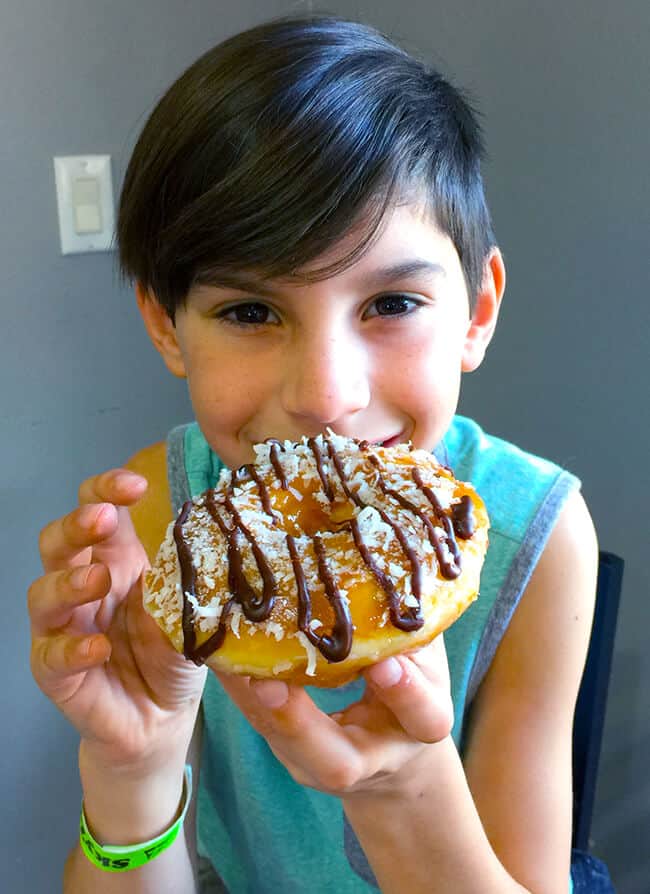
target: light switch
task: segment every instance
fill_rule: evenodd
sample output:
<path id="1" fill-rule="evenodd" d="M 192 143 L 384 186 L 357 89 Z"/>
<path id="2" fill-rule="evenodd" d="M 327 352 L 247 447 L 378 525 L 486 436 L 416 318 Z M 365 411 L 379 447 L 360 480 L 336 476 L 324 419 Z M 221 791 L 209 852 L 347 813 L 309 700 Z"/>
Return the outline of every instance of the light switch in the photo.
<path id="1" fill-rule="evenodd" d="M 99 184 L 96 178 L 80 177 L 72 180 L 72 198 L 75 232 L 79 235 L 101 232 L 102 228 L 101 201 Z"/>
<path id="2" fill-rule="evenodd" d="M 61 247 L 62 254 L 111 250 L 113 241 L 114 209 L 110 155 L 95 156 L 76 156 L 54 157 L 54 163 Z"/>

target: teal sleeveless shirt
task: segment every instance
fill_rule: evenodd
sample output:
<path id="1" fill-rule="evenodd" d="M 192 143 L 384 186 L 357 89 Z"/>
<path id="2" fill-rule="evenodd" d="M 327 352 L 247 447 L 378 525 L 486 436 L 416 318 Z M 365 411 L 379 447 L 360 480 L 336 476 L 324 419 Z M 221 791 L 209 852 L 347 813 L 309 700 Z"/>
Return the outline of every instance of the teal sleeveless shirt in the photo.
<path id="1" fill-rule="evenodd" d="M 202 894 L 332 894 L 377 894 L 377 883 L 338 799 L 297 784 L 227 696 L 214 675 L 209 674 L 203 698 L 204 734 L 198 795 L 197 832 Z M 457 415 L 435 453 L 439 460 L 452 468 L 457 478 L 471 482 L 485 502 L 490 518 L 490 542 L 481 578 L 480 597 L 445 634 L 455 714 L 453 737 L 462 755 L 468 708 L 485 674 L 568 495 L 580 485 L 575 477 L 557 466 L 487 434 L 473 421 Z M 215 485 L 223 465 L 210 448 L 195 422 L 172 430 L 168 440 L 168 470 L 173 509 L 177 513 L 185 500 Z M 362 696 L 364 682 L 358 680 L 337 689 L 307 688 L 315 702 L 327 713 L 339 710 Z"/>

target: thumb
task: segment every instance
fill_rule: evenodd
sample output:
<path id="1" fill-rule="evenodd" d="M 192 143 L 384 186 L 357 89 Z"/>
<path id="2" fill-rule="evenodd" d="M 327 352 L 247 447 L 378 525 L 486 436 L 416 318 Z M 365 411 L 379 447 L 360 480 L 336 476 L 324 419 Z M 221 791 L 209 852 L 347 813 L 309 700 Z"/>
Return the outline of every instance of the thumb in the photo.
<path id="1" fill-rule="evenodd" d="M 201 695 L 207 673 L 205 665 L 200 667 L 182 654 L 182 633 L 179 634 L 178 641 L 173 643 L 167 635 L 145 609 L 142 596 L 142 580 L 130 590 L 127 598 L 128 622 L 130 630 L 130 637 L 135 657 L 144 678 L 156 693 L 175 707 L 182 701 Z"/>

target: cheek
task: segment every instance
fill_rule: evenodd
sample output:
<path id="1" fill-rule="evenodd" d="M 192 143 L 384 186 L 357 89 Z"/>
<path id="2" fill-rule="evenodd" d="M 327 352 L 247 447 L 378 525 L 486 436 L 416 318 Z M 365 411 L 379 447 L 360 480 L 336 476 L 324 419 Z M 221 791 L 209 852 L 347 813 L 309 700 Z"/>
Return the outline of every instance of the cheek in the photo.
<path id="1" fill-rule="evenodd" d="M 402 341 L 395 355 L 391 357 L 386 374 L 387 382 L 393 380 L 403 388 L 418 390 L 435 389 L 458 379 L 460 374 L 463 338 L 458 328 L 454 327 L 452 331 L 447 330 L 442 336 L 435 331 L 423 330 L 414 338 Z"/>
<path id="2" fill-rule="evenodd" d="M 410 416 L 415 423 L 418 436 L 423 439 L 421 446 L 433 447 L 443 434 L 457 406 L 460 387 L 462 346 L 464 342 L 464 329 L 455 326 L 451 331 L 446 329 L 444 338 L 431 331 L 420 333 L 417 339 L 403 341 L 398 356 L 392 357 L 390 363 L 385 365 L 381 377 L 381 390 L 385 400 Z"/>
<path id="3" fill-rule="evenodd" d="M 460 383 L 460 365 L 451 365 L 441 362 L 441 358 L 430 352 L 425 354 L 403 356 L 398 373 L 387 376 L 387 387 L 393 391 L 397 399 L 413 413 L 425 413 L 456 399 Z"/>
<path id="4" fill-rule="evenodd" d="M 198 420 L 208 428 L 229 428 L 255 411 L 255 406 L 265 401 L 270 377 L 248 357 L 219 350 L 197 350 L 192 355 L 192 360 L 186 364 L 189 392 Z"/>

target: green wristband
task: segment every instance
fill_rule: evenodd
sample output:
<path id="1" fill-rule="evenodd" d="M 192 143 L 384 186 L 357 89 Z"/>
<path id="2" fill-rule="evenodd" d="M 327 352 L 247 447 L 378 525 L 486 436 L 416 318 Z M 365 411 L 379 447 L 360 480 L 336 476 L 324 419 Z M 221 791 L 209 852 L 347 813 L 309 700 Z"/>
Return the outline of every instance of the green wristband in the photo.
<path id="1" fill-rule="evenodd" d="M 83 807 L 81 812 L 80 827 L 80 845 L 88 860 L 100 869 L 111 872 L 120 872 L 134 869 L 147 864 L 164 851 L 174 842 L 183 824 L 192 795 L 192 770 L 190 765 L 185 765 L 185 771 L 182 813 L 169 829 L 149 841 L 133 845 L 101 845 L 94 840 L 88 828 Z"/>

